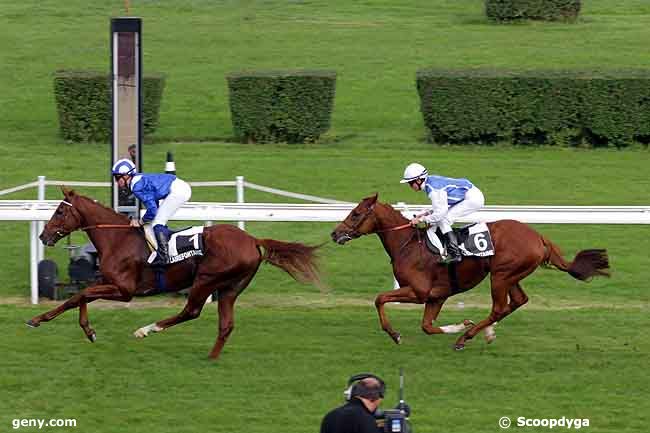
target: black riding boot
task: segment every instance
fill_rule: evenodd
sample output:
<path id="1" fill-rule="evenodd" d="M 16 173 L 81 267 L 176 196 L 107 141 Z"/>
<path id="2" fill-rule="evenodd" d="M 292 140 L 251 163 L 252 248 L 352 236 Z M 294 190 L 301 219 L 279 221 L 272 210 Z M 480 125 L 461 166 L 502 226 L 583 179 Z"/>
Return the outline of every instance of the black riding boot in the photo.
<path id="1" fill-rule="evenodd" d="M 462 261 L 462 254 L 458 246 L 458 240 L 455 232 L 451 231 L 443 235 L 444 240 L 446 245 L 445 245 L 447 256 L 441 261 L 444 263 L 456 263 Z"/>
<path id="2" fill-rule="evenodd" d="M 168 240 L 166 235 L 163 231 L 159 231 L 155 233 L 155 234 L 158 245 L 158 251 L 157 249 L 158 259 L 160 264 L 165 265 L 169 263 Z"/>

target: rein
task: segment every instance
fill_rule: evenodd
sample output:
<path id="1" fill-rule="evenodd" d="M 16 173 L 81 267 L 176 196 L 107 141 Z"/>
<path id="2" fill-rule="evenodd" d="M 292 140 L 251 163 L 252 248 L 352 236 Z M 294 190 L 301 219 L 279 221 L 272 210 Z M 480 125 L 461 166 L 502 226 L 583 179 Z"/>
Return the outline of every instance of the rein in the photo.
<path id="1" fill-rule="evenodd" d="M 118 224 L 97 224 L 99 225 L 94 225 L 83 227 L 82 227 L 78 230 L 80 230 L 84 231 L 93 229 L 112 228 L 138 228 L 127 224 L 128 225 Z"/>
<path id="2" fill-rule="evenodd" d="M 373 233 L 380 233 L 394 231 L 404 229 L 410 227 L 412 227 L 410 223 L 407 223 L 405 224 L 389 228 L 387 229 L 377 230 Z"/>
<path id="3" fill-rule="evenodd" d="M 78 228 L 78 230 L 86 231 L 86 230 L 106 228 L 136 228 L 129 224 L 123 225 L 125 224 L 98 224 L 96 225 L 92 225 Z M 77 218 L 80 220 L 83 220 L 77 209 L 71 203 L 63 199 L 61 203 L 71 207 L 77 214 Z"/>

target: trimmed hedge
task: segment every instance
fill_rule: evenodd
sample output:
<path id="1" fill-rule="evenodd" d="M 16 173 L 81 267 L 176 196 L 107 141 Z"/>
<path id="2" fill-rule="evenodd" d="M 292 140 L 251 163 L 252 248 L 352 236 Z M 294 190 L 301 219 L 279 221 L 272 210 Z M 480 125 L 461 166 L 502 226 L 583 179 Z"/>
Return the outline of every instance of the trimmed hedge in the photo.
<path id="1" fill-rule="evenodd" d="M 335 93 L 336 75 L 335 71 L 254 71 L 228 74 L 227 79 L 229 90 L 229 98 L 234 135 L 240 142 L 278 142 L 299 143 L 315 141 L 330 128 Z"/>
<path id="2" fill-rule="evenodd" d="M 575 21 L 579 14 L 581 7 L 581 0 L 485 0 L 485 10 L 488 18 L 497 21 L 509 21 L 525 19 L 542 20 L 555 21 L 553 20 Z"/>
<path id="3" fill-rule="evenodd" d="M 109 142 L 111 138 L 112 118 L 111 95 L 111 82 L 108 74 L 90 71 L 56 71 L 54 81 L 54 91 L 59 120 L 60 134 L 64 139 L 77 142 Z M 142 83 L 143 89 L 143 129 L 144 135 L 153 134 L 158 127 L 160 107 L 166 78 L 160 74 L 148 74 L 143 77 Z"/>
<path id="4" fill-rule="evenodd" d="M 456 71 L 428 69 L 417 72 L 417 85 L 424 122 L 432 142 L 445 143 L 473 143 L 490 144 L 507 141 L 517 144 L 545 144 L 569 146 L 587 145 L 624 147 L 634 143 L 648 144 L 650 140 L 650 70 L 597 72 L 541 71 L 522 73 L 507 71 L 479 70 Z"/>

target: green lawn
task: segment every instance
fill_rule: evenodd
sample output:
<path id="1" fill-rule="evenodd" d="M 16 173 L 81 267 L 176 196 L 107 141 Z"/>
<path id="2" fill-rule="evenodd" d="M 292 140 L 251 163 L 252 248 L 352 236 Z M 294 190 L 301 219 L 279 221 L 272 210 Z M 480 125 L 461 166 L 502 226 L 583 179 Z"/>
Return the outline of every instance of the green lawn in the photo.
<path id="1" fill-rule="evenodd" d="M 647 42 L 650 38 L 650 4 L 644 0 L 627 0 L 613 4 L 610 0 L 587 0 L 577 24 L 541 23 L 494 25 L 485 20 L 482 0 L 438 0 L 423 2 L 418 0 L 351 2 L 342 0 L 322 1 L 159 1 L 132 1 L 131 15 L 143 17 L 144 71 L 163 72 L 169 76 L 164 96 L 159 137 L 232 137 L 225 74 L 239 69 L 326 68 L 339 72 L 331 137 L 348 141 L 379 143 L 392 147 L 400 143 L 413 143 L 424 136 L 415 87 L 415 72 L 422 67 L 501 67 L 521 69 L 610 68 L 646 68 L 650 60 Z M 57 126 L 52 87 L 53 72 L 58 69 L 86 69 L 109 70 L 109 17 L 125 15 L 123 1 L 81 1 L 28 0 L 19 2 L 3 1 L 0 17 L 1 86 L 5 103 L 0 107 L 0 127 L 15 144 L 43 144 L 53 139 Z"/>
<path id="2" fill-rule="evenodd" d="M 403 366 L 406 374 L 406 398 L 413 409 L 412 423 L 417 432 L 495 432 L 499 417 L 590 419 L 589 432 L 642 432 L 650 420 L 646 402 L 650 378 L 646 367 L 650 340 L 642 330 L 647 320 L 648 308 L 559 310 L 541 311 L 522 309 L 497 326 L 498 340 L 488 347 L 479 335 L 464 352 L 451 351 L 454 336 L 427 336 L 419 331 L 420 309 L 394 307 L 389 310 L 396 327 L 402 331 L 405 341 L 398 347 L 379 329 L 373 307 L 256 307 L 249 304 L 236 310 L 236 328 L 218 363 L 211 363 L 206 356 L 216 337 L 215 308 L 207 306 L 201 318 L 140 341 L 131 336 L 131 332 L 143 325 L 175 313 L 179 308 L 130 309 L 90 308 L 90 318 L 98 333 L 97 343 L 89 344 L 76 323 L 76 313 L 69 313 L 36 329 L 29 329 L 21 323 L 40 309 L 0 305 L 0 324 L 4 330 L 0 349 L 5 355 L 2 360 L 0 421 L 3 431 L 9 431 L 12 418 L 76 418 L 77 429 L 59 428 L 55 431 L 110 432 L 303 432 L 316 431 L 324 412 L 340 404 L 347 377 L 361 371 L 373 371 L 387 380 L 386 408 L 397 403 L 398 369 Z M 440 315 L 443 322 L 482 317 L 486 310 L 450 309 Z"/>

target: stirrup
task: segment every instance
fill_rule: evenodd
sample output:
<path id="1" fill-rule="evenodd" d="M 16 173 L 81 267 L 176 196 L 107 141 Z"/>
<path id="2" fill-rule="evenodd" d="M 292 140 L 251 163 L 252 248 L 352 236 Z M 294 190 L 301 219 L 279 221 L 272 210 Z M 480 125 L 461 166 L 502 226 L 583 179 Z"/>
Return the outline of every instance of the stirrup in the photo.
<path id="1" fill-rule="evenodd" d="M 440 263 L 447 264 L 454 263 L 458 263 L 462 261 L 462 254 L 457 255 L 459 256 L 454 256 L 448 253 L 443 257 L 441 257 Z"/>
<path id="2" fill-rule="evenodd" d="M 150 261 L 150 265 L 156 267 L 164 267 L 170 264 L 168 259 L 164 262 L 160 254 L 156 251 L 155 253 L 155 257 L 151 263 Z"/>

